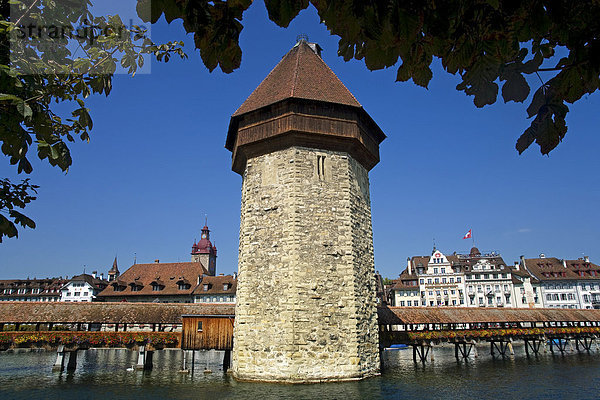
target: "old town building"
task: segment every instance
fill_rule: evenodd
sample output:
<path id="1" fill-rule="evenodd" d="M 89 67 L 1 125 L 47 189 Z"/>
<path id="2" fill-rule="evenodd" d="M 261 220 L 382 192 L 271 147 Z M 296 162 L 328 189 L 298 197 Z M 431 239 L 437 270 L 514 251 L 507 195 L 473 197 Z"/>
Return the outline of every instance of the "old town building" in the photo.
<path id="1" fill-rule="evenodd" d="M 108 286 L 109 282 L 103 279 L 103 277 L 97 276 L 97 272 L 95 271 L 91 274 L 83 274 L 75 276 L 68 281 L 61 289 L 61 301 L 68 302 L 87 302 L 96 301 L 97 295 Z"/>
<path id="2" fill-rule="evenodd" d="M 115 261 L 112 268 L 109 272 L 109 285 L 96 297 L 101 301 L 155 302 L 168 303 L 191 303 L 195 301 L 195 292 L 201 283 L 210 281 L 216 272 L 216 256 L 217 250 L 210 240 L 210 229 L 206 226 L 202 227 L 201 240 L 192 244 L 191 262 L 161 263 L 156 259 L 154 263 L 146 264 L 134 264 L 120 275 Z M 227 290 L 227 295 L 231 297 L 231 292 Z"/>
<path id="3" fill-rule="evenodd" d="M 513 286 L 511 270 L 506 264 L 500 255 L 494 252 L 483 254 L 474 246 L 468 255 L 456 254 L 453 265 L 460 265 L 465 274 L 465 284 L 467 297 L 468 299 L 466 303 L 467 307 L 512 307 L 516 306 L 513 300 Z"/>
<path id="4" fill-rule="evenodd" d="M 18 301 L 41 302 L 57 302 L 61 300 L 61 289 L 69 280 L 61 278 L 29 279 L 0 280 L 0 301 Z"/>
<path id="5" fill-rule="evenodd" d="M 407 258 L 407 268 L 400 274 L 399 278 L 393 281 L 387 292 L 388 304 L 394 306 L 398 306 L 402 307 L 407 306 L 421 306 L 421 293 L 418 281 L 418 277 L 412 267 L 411 259 Z"/>
<path id="6" fill-rule="evenodd" d="M 407 266 L 389 288 L 387 294 L 389 303 L 394 306 L 459 307 L 521 307 L 528 308 L 542 307 L 540 281 L 530 275 L 528 271 L 518 265 L 512 267 L 508 266 L 497 252 L 482 253 L 474 246 L 468 254 L 460 254 L 454 253 L 447 256 L 440 251 L 434 248 L 431 256 L 415 256 L 407 260 Z"/>
<path id="7" fill-rule="evenodd" d="M 581 309 L 600 308 L 600 266 L 590 262 L 589 258 L 585 257 L 575 260 L 563 260 L 553 257 L 547 257 L 542 253 L 538 258 L 520 259 L 520 266 L 540 281 L 542 299 L 544 307 L 551 308 L 576 308 Z"/>
<path id="8" fill-rule="evenodd" d="M 234 304 L 236 299 L 237 275 L 219 275 L 217 276 L 203 276 L 197 286 L 192 293 L 194 303 L 229 303 Z"/>
<path id="9" fill-rule="evenodd" d="M 434 248 L 431 256 L 427 257 L 412 257 L 411 264 L 415 271 L 418 277 L 421 294 L 421 304 L 425 306 L 452 306 L 456 307 L 465 305 L 465 287 L 464 285 L 465 277 L 463 269 L 464 265 L 455 264 L 440 251 Z"/>
<path id="10" fill-rule="evenodd" d="M 519 262 L 515 262 L 513 267 L 511 269 L 511 275 L 513 286 L 513 306 L 519 308 L 543 308 L 543 303 L 541 293 L 540 281 L 534 277 L 521 267 Z"/>

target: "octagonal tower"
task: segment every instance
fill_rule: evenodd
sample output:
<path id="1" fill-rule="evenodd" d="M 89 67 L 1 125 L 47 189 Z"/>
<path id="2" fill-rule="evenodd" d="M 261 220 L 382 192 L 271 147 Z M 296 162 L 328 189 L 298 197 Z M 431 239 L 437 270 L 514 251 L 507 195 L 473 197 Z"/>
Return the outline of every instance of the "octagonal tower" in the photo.
<path id="1" fill-rule="evenodd" d="M 320 46 L 301 39 L 284 57 L 233 115 L 230 122 L 226 146 L 232 153 L 232 169 L 243 176 L 236 316 L 234 332 L 233 373 L 236 378 L 246 380 L 301 382 L 358 379 L 378 374 L 379 358 L 372 232 L 368 172 L 379 162 L 379 145 L 386 136 L 348 90 L 320 57 Z"/>

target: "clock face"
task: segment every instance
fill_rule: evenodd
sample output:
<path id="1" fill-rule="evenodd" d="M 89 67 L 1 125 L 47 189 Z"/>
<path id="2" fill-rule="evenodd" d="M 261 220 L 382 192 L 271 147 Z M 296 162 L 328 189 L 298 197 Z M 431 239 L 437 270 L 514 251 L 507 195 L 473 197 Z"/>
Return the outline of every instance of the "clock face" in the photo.
<path id="1" fill-rule="evenodd" d="M 206 239 L 206 234 L 202 234 L 201 237 L 202 239 Z"/>

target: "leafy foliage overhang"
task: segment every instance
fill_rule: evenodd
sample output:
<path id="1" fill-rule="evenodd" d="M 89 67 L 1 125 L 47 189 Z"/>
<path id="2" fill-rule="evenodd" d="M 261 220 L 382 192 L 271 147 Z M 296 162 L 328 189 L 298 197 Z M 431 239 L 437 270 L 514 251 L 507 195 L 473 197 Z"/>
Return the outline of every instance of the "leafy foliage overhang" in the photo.
<path id="1" fill-rule="evenodd" d="M 600 2 L 593 0 L 369 0 L 265 0 L 269 18 L 281 27 L 287 27 L 300 11 L 312 4 L 329 31 L 340 38 L 338 52 L 346 61 L 353 59 L 364 60 L 367 69 L 376 70 L 397 65 L 397 81 L 411 81 L 426 88 L 433 76 L 431 67 L 434 57 L 439 58 L 445 70 L 462 78 L 456 89 L 472 97 L 477 108 L 495 103 L 500 93 L 504 102 L 525 102 L 532 88 L 526 77 L 533 76 L 536 86 L 526 114 L 533 121 L 516 141 L 516 148 L 520 154 L 533 143 L 537 143 L 542 154 L 547 154 L 559 144 L 567 132 L 566 117 L 570 104 L 597 90 L 600 84 Z M 242 16 L 251 4 L 251 0 L 208 1 L 204 0 L 137 0 L 141 10 L 151 10 L 139 16 L 147 21 L 156 22 L 163 14 L 168 22 L 181 18 L 187 32 L 193 32 L 195 44 L 210 71 L 219 66 L 226 73 L 240 67 L 242 50 L 239 46 Z"/>
<path id="2" fill-rule="evenodd" d="M 33 168 L 28 156 L 31 145 L 36 149 L 38 158 L 67 172 L 73 161 L 67 144 L 76 140 L 89 141 L 93 123 L 85 101 L 92 94 L 103 94 L 108 96 L 112 88 L 112 78 L 119 64 L 128 73 L 134 75 L 144 64 L 144 54 L 166 61 L 173 55 L 185 57 L 181 41 L 155 45 L 140 26 L 125 26 L 119 16 L 94 16 L 90 10 L 91 2 L 87 0 L 0 0 L 0 149 L 11 165 L 15 165 L 18 173 L 30 174 Z M 0 243 L 3 236 L 14 237 L 18 235 L 16 224 L 34 229 L 35 223 L 16 209 L 23 209 L 26 204 L 35 199 L 34 194 L 38 186 L 31 184 L 27 178 L 18 185 L 3 178 L 0 182 Z M 65 115 L 56 111 L 59 102 L 72 107 L 70 114 Z"/>

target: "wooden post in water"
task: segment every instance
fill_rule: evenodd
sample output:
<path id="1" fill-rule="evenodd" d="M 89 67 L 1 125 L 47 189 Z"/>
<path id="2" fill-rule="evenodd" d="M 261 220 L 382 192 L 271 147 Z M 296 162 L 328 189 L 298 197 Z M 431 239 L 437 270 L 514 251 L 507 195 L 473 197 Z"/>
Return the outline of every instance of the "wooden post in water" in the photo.
<path id="1" fill-rule="evenodd" d="M 187 361 L 188 351 L 186 350 L 182 350 L 182 369 L 179 371 L 177 372 L 182 373 L 189 373 L 189 371 L 187 367 Z"/>
<path id="2" fill-rule="evenodd" d="M 77 357 L 78 351 L 76 350 L 69 352 L 69 360 L 67 366 L 67 371 L 68 371 L 72 372 L 76 370 L 77 361 Z"/>
<path id="3" fill-rule="evenodd" d="M 226 350 L 224 351 L 223 364 L 223 372 L 226 373 L 230 367 L 231 363 L 231 350 Z M 382 367 L 381 367 L 383 371 L 383 361 L 381 361 Z M 382 352 L 383 354 L 383 349 Z"/>
<path id="4" fill-rule="evenodd" d="M 64 356 L 65 354 L 64 349 L 64 345 L 59 345 L 57 351 L 57 358 L 52 368 L 52 371 L 63 371 L 64 367 Z"/>
<path id="5" fill-rule="evenodd" d="M 145 364 L 146 353 L 145 350 L 145 346 L 140 346 L 139 349 L 138 356 L 138 360 L 136 365 L 136 369 L 139 370 L 144 370 Z"/>

